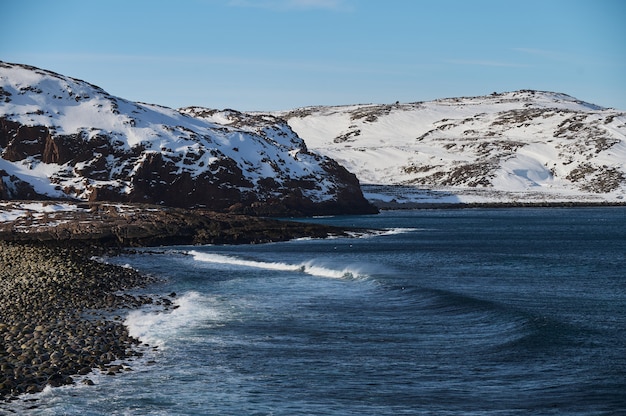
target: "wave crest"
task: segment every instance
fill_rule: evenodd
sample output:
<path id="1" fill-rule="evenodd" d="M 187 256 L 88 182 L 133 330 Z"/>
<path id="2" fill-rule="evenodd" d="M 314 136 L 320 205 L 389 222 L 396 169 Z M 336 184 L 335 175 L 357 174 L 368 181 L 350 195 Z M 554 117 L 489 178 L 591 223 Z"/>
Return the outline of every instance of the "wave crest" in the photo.
<path id="1" fill-rule="evenodd" d="M 128 329 L 130 335 L 150 345 L 162 347 L 167 345 L 167 341 L 173 338 L 180 339 L 184 337 L 185 331 L 191 332 L 201 326 L 214 324 L 225 319 L 215 307 L 211 306 L 211 299 L 195 291 L 191 291 L 184 294 L 174 301 L 175 309 L 167 312 L 157 313 L 153 310 L 140 309 L 131 311 L 127 316 L 124 322 Z"/>
<path id="2" fill-rule="evenodd" d="M 209 263 L 222 264 L 270 270 L 297 272 L 319 277 L 341 279 L 363 279 L 368 277 L 357 270 L 349 267 L 339 270 L 316 264 L 315 260 L 311 260 L 298 264 L 293 264 L 278 262 L 267 262 L 243 259 L 238 257 L 224 255 L 212 253 L 205 253 L 193 250 L 188 253 L 197 261 Z"/>

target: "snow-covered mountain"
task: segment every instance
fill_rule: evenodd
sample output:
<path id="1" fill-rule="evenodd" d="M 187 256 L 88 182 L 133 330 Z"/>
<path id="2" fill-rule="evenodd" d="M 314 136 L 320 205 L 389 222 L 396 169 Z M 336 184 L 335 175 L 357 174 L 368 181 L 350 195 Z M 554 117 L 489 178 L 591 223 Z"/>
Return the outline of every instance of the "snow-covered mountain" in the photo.
<path id="1" fill-rule="evenodd" d="M 368 198 L 383 206 L 387 203 L 436 202 L 622 202 L 626 192 L 626 113 L 582 102 L 564 94 L 526 90 L 478 97 L 456 98 L 406 104 L 323 107 L 309 107 L 273 114 L 285 119 L 296 133 L 303 138 L 311 150 L 333 158 L 357 175 Z"/>
<path id="2" fill-rule="evenodd" d="M 332 159 L 309 152 L 304 143 L 285 122 L 272 116 L 246 116 L 234 111 L 217 112 L 190 108 L 180 111 L 155 105 L 132 102 L 110 95 L 100 88 L 85 82 L 34 67 L 0 62 L 0 198 L 38 198 L 43 197 L 156 203 L 174 206 L 204 206 L 214 210 L 263 214 L 315 214 L 372 212 L 373 208 L 363 197 L 357 179 Z M 232 119 L 240 117 L 243 121 L 235 124 Z"/>

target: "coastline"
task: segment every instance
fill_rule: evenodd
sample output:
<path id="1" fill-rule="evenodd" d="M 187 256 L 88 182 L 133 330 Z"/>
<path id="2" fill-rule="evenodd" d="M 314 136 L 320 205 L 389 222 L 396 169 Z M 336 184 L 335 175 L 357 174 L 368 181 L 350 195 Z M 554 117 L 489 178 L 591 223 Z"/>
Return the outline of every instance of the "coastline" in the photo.
<path id="1" fill-rule="evenodd" d="M 127 268 L 103 263 L 93 259 L 94 255 L 103 254 L 102 250 L 83 244 L 60 246 L 45 243 L 0 241 L 0 293 L 3 299 L 0 308 L 0 338 L 4 339 L 0 352 L 0 400 L 9 401 L 24 393 L 38 393 L 48 385 L 53 387 L 81 382 L 89 384 L 88 373 L 97 368 L 110 375 L 126 370 L 128 365 L 112 365 L 113 361 L 130 359 L 140 355 L 138 340 L 130 336 L 125 326 L 118 320 L 104 318 L 96 313 L 91 317 L 86 316 L 87 312 L 113 312 L 154 302 L 152 298 L 127 295 L 120 291 L 149 285 L 154 279 Z"/>
<path id="2" fill-rule="evenodd" d="M 404 203 L 373 201 L 374 205 L 381 210 L 409 210 L 432 209 L 440 209 L 444 210 L 453 209 L 467 209 L 490 208 L 574 208 L 578 207 L 582 208 L 587 207 L 626 207 L 626 202 L 615 202 L 611 201 L 593 202 L 572 201 L 562 202 L 551 202 L 547 201 L 543 202 L 474 202 L 468 203 L 456 202 L 452 203 L 438 202 L 408 202 Z"/>
<path id="3" fill-rule="evenodd" d="M 173 302 L 175 295 L 149 297 L 131 295 L 126 291 L 156 283 L 155 279 L 131 269 L 98 261 L 97 256 L 116 254 L 128 248 L 181 244 L 252 244 L 306 237 L 322 238 L 334 235 L 347 235 L 346 230 L 296 221 L 287 221 L 131 204 L 76 204 L 77 209 L 53 211 L 39 217 L 31 213 L 0 223 L 0 337 L 0 403 L 15 400 L 24 394 L 41 392 L 44 388 L 79 383 L 90 384 L 89 374 L 95 370 L 114 375 L 131 369 L 128 361 L 142 355 L 142 348 L 148 348 L 130 334 L 116 313 L 148 304 L 158 304 L 166 311 Z M 568 203 L 484 204 L 417 204 L 409 209 L 437 209 L 604 206 L 626 206 L 626 203 Z M 39 201 L 43 208 L 59 205 L 58 201 Z"/>
<path id="4" fill-rule="evenodd" d="M 562 193 L 537 190 L 515 191 L 505 191 L 488 188 L 455 188 L 451 187 L 431 188 L 425 188 L 407 185 L 385 185 L 363 184 L 362 188 L 364 193 L 370 202 L 379 209 L 386 210 L 411 209 L 447 209 L 470 208 L 513 208 L 536 207 L 591 207 L 614 206 L 626 206 L 625 195 L 617 191 L 610 194 L 578 193 Z"/>
<path id="5" fill-rule="evenodd" d="M 0 403 L 18 399 L 23 394 L 40 392 L 47 386 L 58 386 L 79 383 L 92 384 L 88 374 L 97 369 L 111 375 L 130 370 L 130 366 L 126 361 L 142 355 L 141 341 L 130 336 L 128 330 L 116 313 L 148 304 L 156 304 L 166 310 L 172 305 L 175 294 L 153 297 L 129 295 L 126 291 L 155 283 L 156 279 L 131 269 L 98 261 L 97 256 L 117 254 L 127 248 L 180 244 L 252 244 L 306 237 L 323 238 L 332 235 L 345 235 L 344 231 L 333 227 L 203 211 L 131 204 L 76 204 L 68 207 L 67 202 L 51 201 L 11 201 L 2 205 L 5 220 L 0 223 L 0 341 Z"/>

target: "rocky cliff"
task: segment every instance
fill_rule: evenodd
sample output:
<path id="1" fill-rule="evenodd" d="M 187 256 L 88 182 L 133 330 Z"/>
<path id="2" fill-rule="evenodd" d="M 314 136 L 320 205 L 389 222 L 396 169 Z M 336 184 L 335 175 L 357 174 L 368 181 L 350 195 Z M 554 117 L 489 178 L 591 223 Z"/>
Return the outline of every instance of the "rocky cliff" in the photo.
<path id="1" fill-rule="evenodd" d="M 308 151 L 303 141 L 280 119 L 271 116 L 247 118 L 240 123 L 223 123 L 205 118 L 191 108 L 181 112 L 160 106 L 131 102 L 111 95 L 91 84 L 48 71 L 28 66 L 0 62 L 0 197 L 4 199 L 67 198 L 86 201 L 109 201 L 149 203 L 180 207 L 200 207 L 218 211 L 262 215 L 299 215 L 357 213 L 369 213 L 376 210 L 363 198 L 357 178 L 333 160 Z M 238 113 L 223 112 L 224 117 Z"/>

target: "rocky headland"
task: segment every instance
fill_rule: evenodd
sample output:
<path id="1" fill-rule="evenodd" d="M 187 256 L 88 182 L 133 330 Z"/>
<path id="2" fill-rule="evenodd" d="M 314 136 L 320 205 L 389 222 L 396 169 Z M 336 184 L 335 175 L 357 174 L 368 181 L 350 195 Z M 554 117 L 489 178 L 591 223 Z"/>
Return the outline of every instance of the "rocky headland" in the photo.
<path id="1" fill-rule="evenodd" d="M 309 151 L 303 140 L 294 133 L 284 120 L 267 115 L 257 117 L 233 111 L 217 113 L 205 110 L 177 110 L 151 104 L 137 103 L 113 96 L 97 86 L 49 71 L 25 65 L 0 62 L 0 199 L 70 199 L 86 201 L 113 201 L 123 203 L 146 203 L 187 208 L 201 207 L 220 212 L 265 216 L 300 216 L 375 213 L 376 209 L 363 196 L 357 178 L 334 160 Z"/>

